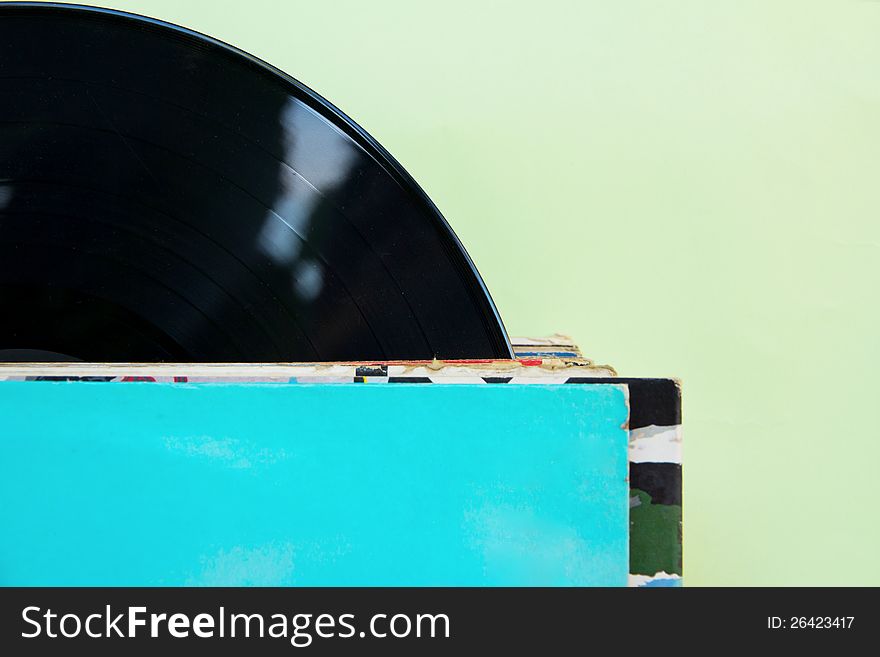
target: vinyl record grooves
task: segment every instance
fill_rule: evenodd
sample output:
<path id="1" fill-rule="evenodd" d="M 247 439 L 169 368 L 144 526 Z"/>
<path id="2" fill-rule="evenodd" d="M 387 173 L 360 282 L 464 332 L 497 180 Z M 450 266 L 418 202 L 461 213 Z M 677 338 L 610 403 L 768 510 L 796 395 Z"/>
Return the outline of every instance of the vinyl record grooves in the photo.
<path id="1" fill-rule="evenodd" d="M 368 135 L 333 106 L 291 78 L 247 54 L 197 33 L 142 17 L 91 8 L 25 3 L 0 8 L 0 360 L 39 360 L 237 362 L 491 358 L 511 358 L 511 349 L 499 316 L 473 264 L 439 212 L 403 169 Z"/>

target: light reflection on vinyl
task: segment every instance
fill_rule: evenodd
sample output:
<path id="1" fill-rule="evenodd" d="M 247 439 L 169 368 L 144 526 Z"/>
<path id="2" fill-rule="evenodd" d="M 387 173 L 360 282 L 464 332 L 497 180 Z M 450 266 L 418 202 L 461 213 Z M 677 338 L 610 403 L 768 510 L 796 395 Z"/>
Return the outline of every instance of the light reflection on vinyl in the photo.
<path id="1" fill-rule="evenodd" d="M 111 11 L 50 5 L 0 5 L 0 264 L 0 360 L 35 360 L 242 362 L 511 357 L 511 349 L 498 314 L 474 266 L 441 215 L 403 169 L 359 127 L 314 93 L 268 65 L 205 36 L 152 20 Z"/>

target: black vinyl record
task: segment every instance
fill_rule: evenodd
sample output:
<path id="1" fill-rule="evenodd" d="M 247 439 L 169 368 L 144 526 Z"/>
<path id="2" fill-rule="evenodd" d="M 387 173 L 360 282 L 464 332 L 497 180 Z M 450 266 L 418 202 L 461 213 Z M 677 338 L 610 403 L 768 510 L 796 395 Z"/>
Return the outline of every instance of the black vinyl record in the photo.
<path id="1" fill-rule="evenodd" d="M 225 44 L 185 29 L 125 13 L 65 5 L 20 3 L 0 5 L 0 316 L 0 360 L 37 360 L 239 362 L 485 358 L 508 358 L 513 355 L 503 326 L 478 272 L 440 213 L 399 164 L 356 124 L 318 95 L 273 67 Z"/>

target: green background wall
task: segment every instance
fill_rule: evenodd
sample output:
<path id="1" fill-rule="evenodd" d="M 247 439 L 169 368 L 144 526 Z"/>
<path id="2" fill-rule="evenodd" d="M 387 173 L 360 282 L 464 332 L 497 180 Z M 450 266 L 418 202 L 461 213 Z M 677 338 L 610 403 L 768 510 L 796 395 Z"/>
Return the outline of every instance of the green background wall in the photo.
<path id="1" fill-rule="evenodd" d="M 172 21 L 235 44 L 287 71 L 341 107 L 380 141 L 415 177 L 444 212 L 483 274 L 511 334 L 570 333 L 592 357 L 632 376 L 677 376 L 683 380 L 685 407 L 685 571 L 688 584 L 880 584 L 877 473 L 880 437 L 876 424 L 880 266 L 880 2 L 864 0 L 727 2 L 640 0 L 589 2 L 392 2 L 115 0 L 108 5 Z"/>

